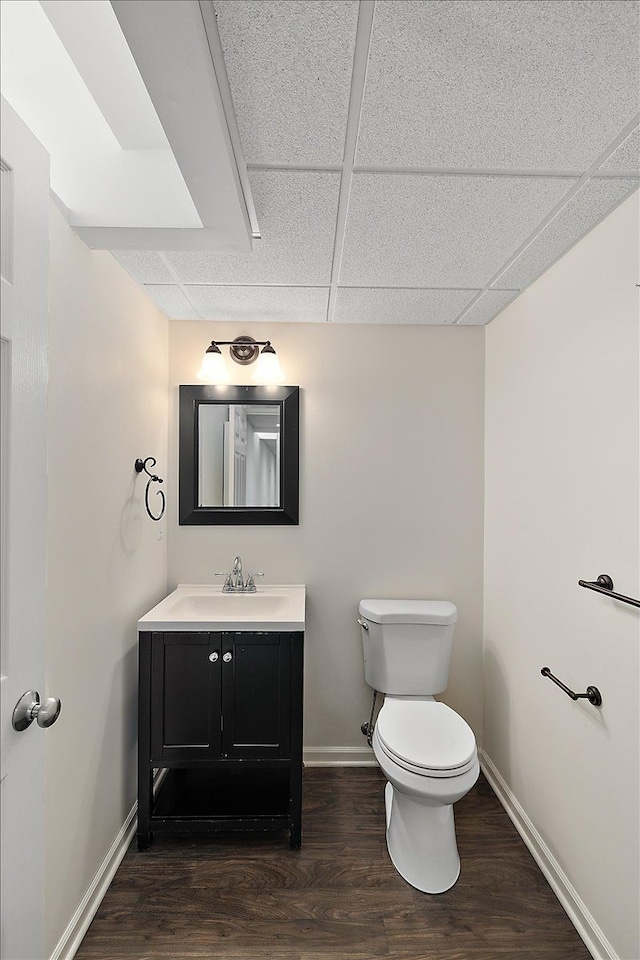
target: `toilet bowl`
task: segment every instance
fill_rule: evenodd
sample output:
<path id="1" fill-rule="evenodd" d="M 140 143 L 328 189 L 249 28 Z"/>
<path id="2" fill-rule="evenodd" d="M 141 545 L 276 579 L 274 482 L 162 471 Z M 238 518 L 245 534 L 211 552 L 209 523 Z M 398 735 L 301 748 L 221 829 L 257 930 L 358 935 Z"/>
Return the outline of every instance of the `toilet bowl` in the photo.
<path id="1" fill-rule="evenodd" d="M 475 737 L 466 721 L 445 704 L 434 699 L 447 685 L 457 607 L 447 600 L 361 600 L 359 607 L 365 678 L 371 688 L 386 695 L 377 719 L 371 743 L 377 760 L 388 781 L 385 792 L 387 846 L 393 864 L 403 878 L 420 891 L 435 894 L 448 890 L 459 877 L 460 864 L 455 835 L 453 805 L 472 788 L 480 774 Z"/>
<path id="2" fill-rule="evenodd" d="M 387 697 L 378 717 L 372 741 L 375 756 L 388 782 L 385 791 L 387 849 L 395 868 L 405 880 L 420 891 L 435 894 L 444 892 L 454 885 L 460 873 L 460 862 L 455 835 L 453 805 L 467 793 L 479 778 L 479 766 L 474 735 L 467 723 L 445 704 L 429 699 Z"/>

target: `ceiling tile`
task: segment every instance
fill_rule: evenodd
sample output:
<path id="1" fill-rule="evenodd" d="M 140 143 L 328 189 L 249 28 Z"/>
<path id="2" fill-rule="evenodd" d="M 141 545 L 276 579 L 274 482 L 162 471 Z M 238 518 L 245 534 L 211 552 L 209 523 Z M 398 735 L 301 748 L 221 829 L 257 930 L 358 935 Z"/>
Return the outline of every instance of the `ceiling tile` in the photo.
<path id="1" fill-rule="evenodd" d="M 507 303 L 516 297 L 519 291 L 515 290 L 488 290 L 483 293 L 476 303 L 464 316 L 459 322 L 459 325 L 482 325 L 487 323 L 502 310 Z"/>
<path id="2" fill-rule="evenodd" d="M 311 322 L 326 322 L 328 301 L 328 287 L 224 286 L 210 286 L 191 285 L 186 288 L 190 298 L 202 318 L 220 321 Z"/>
<path id="3" fill-rule="evenodd" d="M 581 2 L 574 0 L 538 0 L 531 2 L 456 0 L 420 3 L 403 0 L 377 0 L 357 154 L 357 164 L 516 169 L 587 169 L 637 112 L 640 86 L 638 50 L 640 31 L 636 0 Z"/>
<path id="4" fill-rule="evenodd" d="M 262 239 L 256 242 L 253 253 L 169 252 L 165 255 L 181 281 L 193 283 L 273 283 L 321 285 L 330 281 L 340 178 L 339 173 L 276 171 L 251 171 L 250 178 Z"/>
<path id="5" fill-rule="evenodd" d="M 337 298 L 334 322 L 380 324 L 448 324 L 454 322 L 464 307 L 475 295 L 478 291 L 470 290 L 427 290 L 395 288 L 370 288 L 340 287 L 337 292 Z"/>
<path id="6" fill-rule="evenodd" d="M 550 266 L 576 242 L 591 229 L 631 191 L 638 186 L 638 180 L 601 178 L 589 180 L 521 254 L 517 259 L 496 281 L 500 287 L 525 287 Z"/>
<path id="7" fill-rule="evenodd" d="M 342 163 L 358 10 L 356 0 L 325 0 L 321 3 L 295 0 L 215 0 L 214 6 L 245 157 L 249 163 Z"/>
<path id="8" fill-rule="evenodd" d="M 142 287 L 169 319 L 197 319 L 197 315 L 189 302 L 183 294 L 179 286 L 172 284 L 146 284 Z"/>
<path id="9" fill-rule="evenodd" d="M 137 283 L 171 283 L 176 281 L 156 251 L 124 250 L 113 250 L 113 255 Z"/>
<path id="10" fill-rule="evenodd" d="M 357 174 L 353 176 L 340 278 L 340 285 L 367 286 L 382 284 L 391 286 L 484 287 L 512 252 L 525 240 L 567 191 L 574 181 L 561 178 L 433 176 Z"/>
<path id="11" fill-rule="evenodd" d="M 603 165 L 599 168 L 598 172 L 615 171 L 621 171 L 625 172 L 634 171 L 640 171 L 640 127 L 636 127 L 620 145 Z"/>

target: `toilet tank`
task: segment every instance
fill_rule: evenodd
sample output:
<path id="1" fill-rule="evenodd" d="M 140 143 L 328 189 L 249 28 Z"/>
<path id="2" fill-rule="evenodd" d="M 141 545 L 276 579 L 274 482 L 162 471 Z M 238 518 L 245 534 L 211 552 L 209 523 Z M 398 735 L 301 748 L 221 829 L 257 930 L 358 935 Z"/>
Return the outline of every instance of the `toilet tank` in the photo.
<path id="1" fill-rule="evenodd" d="M 447 685 L 454 627 L 457 617 L 457 607 L 450 601 L 366 599 L 360 602 L 359 609 L 360 617 L 364 624 L 361 628 L 366 682 L 374 689 L 387 694 L 413 696 L 434 695 L 445 690 Z"/>

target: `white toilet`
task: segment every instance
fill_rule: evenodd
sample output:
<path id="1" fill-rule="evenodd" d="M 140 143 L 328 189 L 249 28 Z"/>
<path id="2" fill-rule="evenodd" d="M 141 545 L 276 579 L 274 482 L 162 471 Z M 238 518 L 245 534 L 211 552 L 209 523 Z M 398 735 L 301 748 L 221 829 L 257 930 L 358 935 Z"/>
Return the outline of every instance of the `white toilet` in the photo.
<path id="1" fill-rule="evenodd" d="M 475 737 L 469 725 L 448 706 L 434 699 L 447 685 L 454 627 L 457 617 L 455 604 L 445 601 L 369 599 L 361 601 L 359 608 L 366 681 L 373 689 L 386 695 L 376 721 L 372 742 L 375 756 L 388 781 L 385 791 L 387 847 L 394 866 L 406 881 L 421 891 L 435 894 L 444 892 L 455 884 L 461 870 L 455 835 L 453 804 L 469 791 L 480 775 Z"/>

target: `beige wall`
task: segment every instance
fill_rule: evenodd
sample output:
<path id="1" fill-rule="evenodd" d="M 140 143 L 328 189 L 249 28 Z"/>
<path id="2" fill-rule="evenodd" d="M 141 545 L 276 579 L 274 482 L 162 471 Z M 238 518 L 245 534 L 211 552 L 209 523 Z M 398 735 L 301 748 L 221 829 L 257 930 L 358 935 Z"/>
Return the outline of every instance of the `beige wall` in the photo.
<path id="1" fill-rule="evenodd" d="M 577 587 L 577 580 L 610 573 L 619 592 L 638 596 L 640 579 L 638 532 L 639 479 L 638 310 L 638 194 L 633 195 L 488 326 L 486 336 L 486 506 L 485 551 L 484 748 L 488 759 L 522 808 L 614 952 L 610 955 L 632 960 L 640 956 L 638 937 L 638 725 L 639 611 Z M 539 672 L 546 665 L 574 690 L 595 684 L 604 696 L 601 710 L 581 701 L 574 703 Z"/>
<path id="2" fill-rule="evenodd" d="M 229 569 L 234 554 L 241 553 L 246 570 L 266 571 L 265 583 L 305 582 L 307 586 L 305 737 L 307 757 L 330 759 L 330 754 L 309 751 L 321 747 L 367 749 L 359 727 L 368 716 L 371 693 L 364 683 L 359 630 L 355 623 L 359 599 L 370 596 L 445 598 L 455 601 L 460 611 L 449 687 L 444 697 L 480 734 L 481 688 L 484 330 L 469 328 L 315 325 L 296 324 L 224 326 L 206 322 L 175 321 L 170 324 L 171 449 L 176 457 L 177 384 L 192 383 L 204 349 L 214 337 L 229 339 L 243 333 L 273 340 L 289 382 L 301 385 L 301 519 L 298 527 L 178 526 L 176 520 L 176 462 L 171 465 L 169 488 L 169 584 L 213 582 L 214 571 Z M 233 365 L 234 382 L 249 383 L 252 369 Z"/>
<path id="3" fill-rule="evenodd" d="M 157 525 L 146 517 L 143 506 L 144 481 L 132 469 L 136 457 L 156 456 L 161 477 L 167 464 L 167 321 L 108 253 L 90 251 L 69 228 L 58 209 L 52 205 L 51 216 L 48 485 L 47 690 L 61 697 L 64 706 L 59 721 L 46 735 L 45 956 L 51 955 L 136 800 L 137 619 L 166 593 L 166 541 L 157 541 Z"/>

